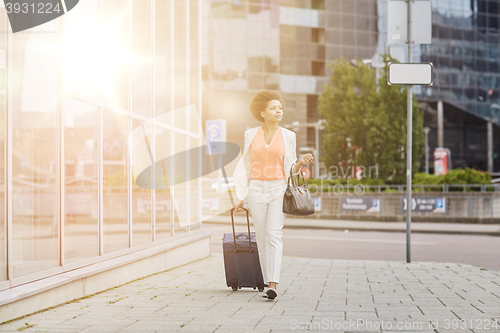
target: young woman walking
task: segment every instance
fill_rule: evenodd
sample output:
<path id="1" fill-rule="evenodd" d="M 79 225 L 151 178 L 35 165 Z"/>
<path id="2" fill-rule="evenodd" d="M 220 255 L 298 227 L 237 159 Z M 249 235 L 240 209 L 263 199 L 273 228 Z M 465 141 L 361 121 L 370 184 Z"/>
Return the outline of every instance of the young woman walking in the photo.
<path id="1" fill-rule="evenodd" d="M 286 214 L 282 212 L 283 198 L 291 168 L 294 175 L 298 174 L 302 165 L 308 165 L 313 161 L 313 157 L 310 153 L 302 157 L 297 161 L 296 152 L 296 133 L 277 125 L 283 117 L 284 103 L 279 94 L 273 91 L 263 90 L 254 97 L 250 105 L 250 110 L 254 118 L 265 123 L 261 126 L 250 129 L 245 132 L 243 156 L 236 166 L 233 176 L 235 180 L 236 194 L 239 200 L 234 207 L 235 212 L 243 211 L 243 201 L 246 197 L 252 215 L 258 250 L 264 281 L 269 287 L 265 294 L 270 300 L 278 297 L 277 286 L 279 281 L 283 249 L 282 230 Z"/>

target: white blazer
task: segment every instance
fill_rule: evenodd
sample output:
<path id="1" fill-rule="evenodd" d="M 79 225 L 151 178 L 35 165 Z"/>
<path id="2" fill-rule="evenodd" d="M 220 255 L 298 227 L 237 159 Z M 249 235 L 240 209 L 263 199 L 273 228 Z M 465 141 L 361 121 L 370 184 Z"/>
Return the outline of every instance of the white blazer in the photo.
<path id="1" fill-rule="evenodd" d="M 251 168 L 249 148 L 256 134 L 261 126 L 244 131 L 244 149 L 242 157 L 239 161 L 234 171 L 233 176 L 235 183 L 236 195 L 239 200 L 244 200 L 248 193 L 248 185 Z M 291 167 L 297 162 L 296 151 L 296 135 L 294 132 L 279 126 L 281 130 L 283 139 L 285 144 L 284 159 L 284 167 L 285 179 L 288 179 Z M 294 175 L 298 175 L 297 171 Z"/>

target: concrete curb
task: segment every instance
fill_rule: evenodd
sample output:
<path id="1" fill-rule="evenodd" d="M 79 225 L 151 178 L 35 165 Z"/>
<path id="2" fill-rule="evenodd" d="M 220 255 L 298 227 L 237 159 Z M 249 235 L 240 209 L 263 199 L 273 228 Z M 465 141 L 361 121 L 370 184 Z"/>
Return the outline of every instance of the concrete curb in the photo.
<path id="1" fill-rule="evenodd" d="M 395 224 L 393 228 L 389 228 L 382 226 L 377 226 L 378 222 L 356 221 L 343 221 L 348 222 L 341 226 L 335 225 L 328 225 L 324 219 L 319 221 L 311 219 L 311 223 L 303 223 L 303 221 L 293 221 L 299 219 L 288 218 L 285 222 L 284 228 L 293 229 L 324 229 L 333 230 L 366 231 L 393 232 L 406 232 L 406 225 L 402 226 L 397 226 L 395 222 L 387 222 L 390 224 Z M 432 228 L 423 228 L 421 221 L 420 223 L 412 224 L 412 233 L 445 234 L 472 235 L 476 235 L 495 236 L 500 237 L 500 228 L 495 225 L 470 226 L 468 230 L 457 230 L 451 229 L 450 224 L 432 223 Z M 227 221 L 211 219 L 202 222 L 206 224 L 217 224 L 230 225 L 231 223 L 230 218 Z M 235 218 L 235 225 L 246 225 L 246 221 L 242 218 Z M 464 227 L 464 223 L 457 223 L 456 227 Z M 475 228 L 482 228 L 486 230 L 478 230 Z M 403 222 L 397 222 L 400 225 Z"/>

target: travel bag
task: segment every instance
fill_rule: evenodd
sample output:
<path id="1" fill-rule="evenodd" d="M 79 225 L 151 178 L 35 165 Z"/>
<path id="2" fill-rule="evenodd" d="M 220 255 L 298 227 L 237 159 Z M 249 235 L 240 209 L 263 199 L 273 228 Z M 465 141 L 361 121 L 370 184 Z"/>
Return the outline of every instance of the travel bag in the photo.
<path id="1" fill-rule="evenodd" d="M 250 233 L 249 214 L 248 209 L 244 208 L 247 218 L 248 232 L 236 233 L 234 223 L 234 208 L 230 210 L 232 223 L 232 233 L 225 233 L 223 239 L 223 254 L 227 286 L 232 288 L 235 291 L 242 287 L 250 287 L 254 289 L 258 288 L 259 291 L 263 291 L 265 286 L 261 269 L 257 247 L 255 233 Z"/>

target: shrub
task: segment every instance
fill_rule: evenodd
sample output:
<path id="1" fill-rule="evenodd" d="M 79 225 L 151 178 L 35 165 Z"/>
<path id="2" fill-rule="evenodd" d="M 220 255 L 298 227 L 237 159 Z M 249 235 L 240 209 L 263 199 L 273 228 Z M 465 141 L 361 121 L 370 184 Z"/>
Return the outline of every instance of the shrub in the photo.
<path id="1" fill-rule="evenodd" d="M 491 184 L 491 177 L 489 173 L 484 171 L 477 170 L 469 168 L 463 169 L 455 169 L 450 171 L 445 175 L 441 175 L 437 176 L 433 175 L 427 175 L 424 173 L 416 173 L 413 178 L 413 184 L 426 185 L 433 185 L 437 184 L 441 185 L 452 184 Z"/>

